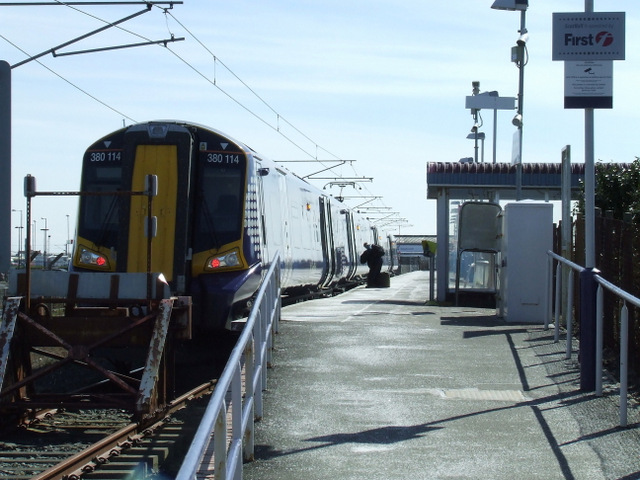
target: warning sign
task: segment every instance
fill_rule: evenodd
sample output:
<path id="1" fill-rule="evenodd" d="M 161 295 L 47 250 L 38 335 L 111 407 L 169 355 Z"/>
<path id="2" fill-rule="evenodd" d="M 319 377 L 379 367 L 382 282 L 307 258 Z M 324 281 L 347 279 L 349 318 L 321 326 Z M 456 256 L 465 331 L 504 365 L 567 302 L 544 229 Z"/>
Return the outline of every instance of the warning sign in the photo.
<path id="1" fill-rule="evenodd" d="M 565 61 L 565 108 L 612 108 L 613 86 L 613 61 L 589 61 L 575 62 Z"/>

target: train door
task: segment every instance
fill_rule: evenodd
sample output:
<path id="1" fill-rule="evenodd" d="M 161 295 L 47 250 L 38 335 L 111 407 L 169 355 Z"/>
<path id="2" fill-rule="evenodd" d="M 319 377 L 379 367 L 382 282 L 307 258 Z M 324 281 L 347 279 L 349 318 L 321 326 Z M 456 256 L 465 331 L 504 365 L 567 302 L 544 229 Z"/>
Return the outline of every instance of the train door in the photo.
<path id="1" fill-rule="evenodd" d="M 349 270 L 346 278 L 352 278 L 356 273 L 358 265 L 359 257 L 358 252 L 358 248 L 356 244 L 356 239 L 353 215 L 350 211 L 345 215 L 345 219 L 347 224 L 347 228 L 348 248 L 350 261 L 349 266 Z"/>
<path id="2" fill-rule="evenodd" d="M 267 215 L 265 211 L 265 177 L 269 175 L 269 169 L 265 168 L 261 168 L 260 162 L 254 157 L 256 161 L 255 166 L 257 174 L 257 186 L 258 214 L 260 225 L 260 244 L 261 242 L 260 252 L 262 265 L 268 265 L 270 262 L 272 254 L 268 240 L 267 240 L 271 234 L 269 225 L 267 223 Z"/>
<path id="3" fill-rule="evenodd" d="M 336 258 L 334 241 L 333 226 L 331 216 L 331 208 L 329 199 L 325 197 L 320 197 L 319 201 L 320 205 L 320 225 L 321 241 L 323 253 L 324 265 L 321 281 L 320 283 L 321 287 L 327 287 L 330 283 L 336 273 Z"/>
<path id="4" fill-rule="evenodd" d="M 286 202 L 286 174 L 276 169 L 261 168 L 257 161 L 258 179 L 258 193 L 260 200 L 260 211 L 263 233 L 263 261 L 268 265 L 276 251 L 280 252 L 283 269 L 282 278 L 284 284 L 290 270 L 291 258 L 291 252 L 289 246 L 289 223 L 288 206 Z"/>
<path id="5" fill-rule="evenodd" d="M 152 208 L 152 215 L 157 218 L 157 230 L 156 237 L 152 239 L 151 260 L 151 271 L 163 273 L 167 281 L 172 281 L 174 274 L 174 252 L 176 225 L 178 166 L 178 149 L 176 145 L 136 145 L 135 159 L 132 177 L 132 191 L 141 191 L 145 189 L 145 175 L 158 175 L 158 195 L 153 197 Z M 127 272 L 145 272 L 147 268 L 147 237 L 145 233 L 147 224 L 148 208 L 148 196 L 131 196 L 127 265 Z"/>
<path id="6" fill-rule="evenodd" d="M 278 198 L 277 207 L 281 213 L 281 222 L 279 226 L 282 230 L 282 237 L 283 245 L 281 250 L 282 260 L 282 270 L 287 273 L 282 277 L 288 279 L 293 269 L 293 259 L 291 245 L 291 216 L 289 206 L 287 202 L 288 194 L 288 189 L 287 174 L 278 171 Z"/>

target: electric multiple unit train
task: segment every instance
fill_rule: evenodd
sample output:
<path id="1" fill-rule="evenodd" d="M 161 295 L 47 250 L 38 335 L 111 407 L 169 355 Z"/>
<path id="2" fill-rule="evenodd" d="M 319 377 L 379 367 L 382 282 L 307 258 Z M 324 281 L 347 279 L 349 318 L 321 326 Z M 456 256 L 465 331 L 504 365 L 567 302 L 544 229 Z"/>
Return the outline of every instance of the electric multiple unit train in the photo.
<path id="1" fill-rule="evenodd" d="M 232 320 L 245 315 L 276 250 L 281 254 L 281 282 L 284 295 L 290 297 L 333 290 L 360 280 L 366 275 L 367 267 L 358 263 L 363 243 L 382 243 L 387 250 L 395 245 L 390 237 L 384 237 L 360 214 L 242 144 L 211 128 L 179 121 L 155 121 L 122 128 L 97 141 L 87 149 L 83 159 L 81 191 L 105 194 L 81 196 L 73 261 L 75 271 L 130 272 L 162 272 L 173 294 L 192 296 L 194 327 L 209 331 L 229 328 Z M 115 194 L 144 191 L 146 175 L 156 175 L 158 194 L 149 202 L 147 196 Z M 153 216 L 155 237 L 149 243 L 147 230 Z"/>

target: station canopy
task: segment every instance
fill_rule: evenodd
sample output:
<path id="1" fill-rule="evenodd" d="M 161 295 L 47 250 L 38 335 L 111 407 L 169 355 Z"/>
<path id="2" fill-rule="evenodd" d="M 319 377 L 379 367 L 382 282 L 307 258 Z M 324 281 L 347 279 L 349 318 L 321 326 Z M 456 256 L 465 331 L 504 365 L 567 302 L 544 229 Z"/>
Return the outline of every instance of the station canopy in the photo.
<path id="1" fill-rule="evenodd" d="M 509 163 L 474 163 L 452 162 L 428 162 L 427 167 L 427 199 L 438 199 L 444 189 L 449 199 L 505 200 L 514 200 L 516 196 L 516 166 Z M 536 200 L 561 200 L 562 163 L 522 163 L 522 198 Z M 577 199 L 582 189 L 581 185 L 584 179 L 584 163 L 573 163 L 571 167 L 571 184 L 572 198 Z"/>

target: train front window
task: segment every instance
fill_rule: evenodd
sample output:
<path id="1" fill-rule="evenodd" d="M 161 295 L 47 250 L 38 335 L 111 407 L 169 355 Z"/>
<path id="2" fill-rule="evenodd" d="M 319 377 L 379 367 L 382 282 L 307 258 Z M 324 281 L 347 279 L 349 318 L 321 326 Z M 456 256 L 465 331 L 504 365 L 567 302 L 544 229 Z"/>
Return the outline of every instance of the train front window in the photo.
<path id="1" fill-rule="evenodd" d="M 123 197 L 114 195 L 86 195 L 81 198 L 80 215 L 78 229 L 79 236 L 91 241 L 97 245 L 105 247 L 116 247 L 119 228 L 119 207 Z M 122 169 L 120 165 L 105 165 L 93 166 L 85 169 L 82 187 L 83 192 L 101 192 L 121 190 L 121 181 Z"/>
<path id="2" fill-rule="evenodd" d="M 241 239 L 242 214 L 243 212 L 244 170 L 241 165 L 222 166 L 218 165 L 207 165 L 201 171 L 199 178 L 198 193 L 196 204 L 196 214 L 194 242 L 195 251 L 203 251 L 214 248 L 219 248 L 223 245 Z"/>

